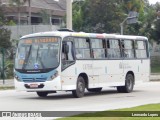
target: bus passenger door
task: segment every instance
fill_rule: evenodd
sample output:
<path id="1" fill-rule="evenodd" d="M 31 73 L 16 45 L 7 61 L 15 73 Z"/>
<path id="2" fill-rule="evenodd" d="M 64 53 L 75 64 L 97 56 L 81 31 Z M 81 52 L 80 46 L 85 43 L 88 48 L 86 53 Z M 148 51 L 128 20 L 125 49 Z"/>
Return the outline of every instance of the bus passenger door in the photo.
<path id="1" fill-rule="evenodd" d="M 66 40 L 67 41 L 63 41 L 62 46 L 61 62 L 62 72 L 61 78 L 62 80 L 62 90 L 67 90 L 76 89 L 76 79 L 77 79 L 75 75 L 75 61 L 74 46 L 72 41 Z"/>

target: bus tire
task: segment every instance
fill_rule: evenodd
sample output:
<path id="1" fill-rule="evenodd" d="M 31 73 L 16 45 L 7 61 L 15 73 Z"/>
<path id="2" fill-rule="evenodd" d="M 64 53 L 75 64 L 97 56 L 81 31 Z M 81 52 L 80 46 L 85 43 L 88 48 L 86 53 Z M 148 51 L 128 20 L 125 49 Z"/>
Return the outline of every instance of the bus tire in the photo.
<path id="1" fill-rule="evenodd" d="M 118 92 L 129 93 L 133 91 L 134 85 L 134 78 L 132 74 L 128 74 L 126 75 L 125 86 L 118 86 L 117 89 Z"/>
<path id="2" fill-rule="evenodd" d="M 86 90 L 90 91 L 88 92 L 101 92 L 102 88 L 91 88 Z"/>
<path id="3" fill-rule="evenodd" d="M 118 86 L 117 89 L 118 92 L 121 93 L 123 92 L 123 86 Z"/>
<path id="4" fill-rule="evenodd" d="M 83 78 L 84 77 L 79 76 L 77 80 L 76 90 L 74 90 L 72 91 L 72 95 L 76 98 L 80 98 L 84 96 L 85 88 L 85 82 Z"/>
<path id="5" fill-rule="evenodd" d="M 127 74 L 125 82 L 125 87 L 124 85 L 123 90 L 125 93 L 129 93 L 133 91 L 134 85 L 134 78 L 132 74 Z"/>
<path id="6" fill-rule="evenodd" d="M 46 97 L 48 94 L 48 92 L 37 92 L 37 95 L 40 97 Z"/>

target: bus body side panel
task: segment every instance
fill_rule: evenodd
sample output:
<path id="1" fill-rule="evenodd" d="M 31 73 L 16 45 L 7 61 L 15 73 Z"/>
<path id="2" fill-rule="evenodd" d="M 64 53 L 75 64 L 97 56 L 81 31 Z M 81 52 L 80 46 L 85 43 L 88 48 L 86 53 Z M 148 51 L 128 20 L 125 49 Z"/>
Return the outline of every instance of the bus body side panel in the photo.
<path id="1" fill-rule="evenodd" d="M 76 88 L 76 84 L 78 76 L 82 73 L 86 74 L 88 77 L 88 82 L 89 86 L 87 87 L 92 88 L 104 87 L 115 86 L 121 86 L 125 84 L 125 79 L 123 73 L 123 68 L 121 67 L 122 61 L 123 60 L 97 60 L 93 61 L 85 60 L 77 60 L 75 64 L 70 66 L 71 67 L 66 68 L 62 73 L 62 90 L 75 90 Z"/>
<path id="2" fill-rule="evenodd" d="M 134 76 L 135 82 L 139 82 L 143 80 L 141 79 L 140 75 L 140 71 L 139 71 L 141 63 L 140 64 L 140 60 L 123 60 L 124 75 L 124 80 L 128 72 L 133 72 Z"/>
<path id="3" fill-rule="evenodd" d="M 73 65 L 72 65 L 62 71 L 61 76 L 62 86 L 62 90 L 72 90 L 76 89 L 76 83 L 77 77 L 75 64 Z"/>
<path id="4" fill-rule="evenodd" d="M 148 82 L 150 79 L 150 59 L 144 59 L 142 60 L 141 61 L 140 73 L 141 79 L 142 77 L 143 82 Z"/>
<path id="5" fill-rule="evenodd" d="M 102 70 L 101 69 L 102 73 L 100 76 L 99 83 L 100 88 L 101 87 L 117 86 L 121 86 L 125 84 L 125 81 L 123 75 L 123 68 L 121 67 L 122 61 L 123 60 L 103 60 L 101 61 L 95 61 L 95 64 L 94 65 L 98 67 L 99 66 L 101 66 Z"/>
<path id="6" fill-rule="evenodd" d="M 144 59 L 140 60 L 136 59 L 138 60 L 123 60 L 124 74 L 125 77 L 129 71 L 133 72 L 135 79 L 135 84 L 142 83 L 144 81 L 149 81 L 150 68 L 149 64 L 150 66 L 150 62 L 149 59 Z"/>
<path id="7" fill-rule="evenodd" d="M 100 87 L 99 86 L 99 75 L 97 75 L 97 76 L 93 74 L 93 61 L 91 60 L 77 60 L 75 64 L 65 69 L 62 73 L 62 90 L 75 90 L 76 88 L 77 79 L 80 74 L 86 74 L 88 78 L 89 89 L 90 88 Z"/>

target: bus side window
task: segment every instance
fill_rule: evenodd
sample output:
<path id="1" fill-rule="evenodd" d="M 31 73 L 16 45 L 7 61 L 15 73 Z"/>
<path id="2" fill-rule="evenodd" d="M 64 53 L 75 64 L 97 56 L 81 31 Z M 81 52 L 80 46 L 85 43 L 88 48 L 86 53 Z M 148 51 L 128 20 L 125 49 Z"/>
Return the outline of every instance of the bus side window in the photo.
<path id="1" fill-rule="evenodd" d="M 134 41 L 132 40 L 123 40 L 122 42 L 123 56 L 125 58 L 130 59 L 134 58 Z"/>
<path id="2" fill-rule="evenodd" d="M 120 46 L 119 42 L 121 41 L 114 39 L 109 39 L 107 42 L 107 55 L 109 59 L 119 59 L 121 56 Z"/>
<path id="3" fill-rule="evenodd" d="M 139 40 L 137 41 L 135 41 L 135 47 L 136 57 L 138 58 L 142 58 L 143 59 L 148 57 L 147 54 L 147 43 L 145 41 Z"/>
<path id="4" fill-rule="evenodd" d="M 75 37 L 74 40 L 75 44 L 76 56 L 77 59 L 91 59 L 90 43 L 90 41 L 86 38 L 76 37 L 78 38 Z"/>
<path id="5" fill-rule="evenodd" d="M 91 40 L 91 46 L 93 53 L 94 60 L 95 59 L 104 59 L 105 57 L 105 49 L 103 44 L 103 40 L 101 39 L 93 38 L 89 39 Z"/>

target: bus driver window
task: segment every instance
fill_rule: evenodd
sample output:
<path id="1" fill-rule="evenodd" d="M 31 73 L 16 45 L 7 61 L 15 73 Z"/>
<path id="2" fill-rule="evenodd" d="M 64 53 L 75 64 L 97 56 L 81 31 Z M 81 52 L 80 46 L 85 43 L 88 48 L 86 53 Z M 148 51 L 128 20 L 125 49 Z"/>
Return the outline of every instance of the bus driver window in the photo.
<path id="1" fill-rule="evenodd" d="M 64 69 L 69 66 L 73 63 L 75 59 L 74 55 L 73 46 L 73 42 L 69 41 L 64 41 L 62 45 L 62 68 Z"/>

